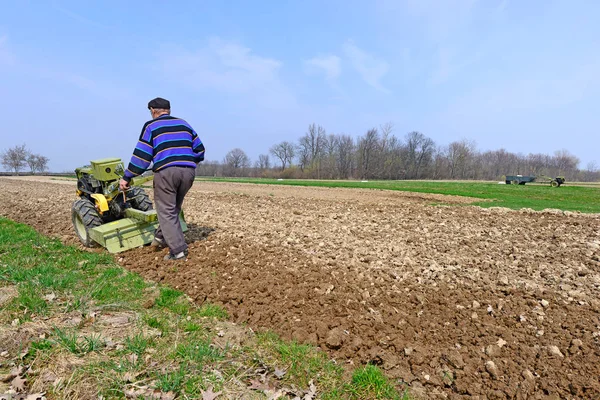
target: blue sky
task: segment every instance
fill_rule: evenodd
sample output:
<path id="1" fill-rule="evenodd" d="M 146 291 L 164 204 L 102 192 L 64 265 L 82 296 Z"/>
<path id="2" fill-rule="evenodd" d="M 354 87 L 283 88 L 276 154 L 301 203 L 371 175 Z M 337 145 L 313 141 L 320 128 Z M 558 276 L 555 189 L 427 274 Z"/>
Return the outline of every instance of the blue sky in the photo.
<path id="1" fill-rule="evenodd" d="M 145 104 L 157 95 L 171 100 L 174 115 L 184 118 L 194 126 L 207 147 L 207 160 L 220 160 L 233 147 L 242 147 L 253 160 L 275 143 L 300 137 L 312 121 L 332 132 L 358 136 L 370 128 L 393 121 L 397 137 L 418 129 L 441 145 L 464 138 L 475 140 L 480 150 L 504 148 L 516 152 L 545 152 L 566 149 L 580 158 L 582 169 L 592 160 L 599 160 L 600 90 L 600 1 L 505 0 L 243 1 L 82 1 L 4 0 L 0 17 L 0 107 L 3 111 L 0 150 L 24 142 L 32 150 L 49 156 L 52 171 L 71 170 L 93 159 L 114 156 L 128 159 L 144 122 L 150 118 Z"/>

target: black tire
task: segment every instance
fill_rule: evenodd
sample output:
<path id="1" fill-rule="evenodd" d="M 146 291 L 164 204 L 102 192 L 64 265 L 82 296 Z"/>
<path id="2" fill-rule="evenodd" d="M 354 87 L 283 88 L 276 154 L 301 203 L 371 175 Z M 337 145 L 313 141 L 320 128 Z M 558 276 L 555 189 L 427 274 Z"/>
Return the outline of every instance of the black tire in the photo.
<path id="1" fill-rule="evenodd" d="M 149 211 L 153 209 L 152 203 L 147 193 L 142 188 L 138 187 L 134 187 L 129 191 L 127 193 L 127 197 L 131 199 L 131 206 L 135 209 L 142 211 Z"/>
<path id="2" fill-rule="evenodd" d="M 83 245 L 87 247 L 98 247 L 99 245 L 90 238 L 89 230 L 98 226 L 102 225 L 102 220 L 95 207 L 95 204 L 90 200 L 84 197 L 81 197 L 73 203 L 72 210 L 72 222 L 76 233 Z"/>

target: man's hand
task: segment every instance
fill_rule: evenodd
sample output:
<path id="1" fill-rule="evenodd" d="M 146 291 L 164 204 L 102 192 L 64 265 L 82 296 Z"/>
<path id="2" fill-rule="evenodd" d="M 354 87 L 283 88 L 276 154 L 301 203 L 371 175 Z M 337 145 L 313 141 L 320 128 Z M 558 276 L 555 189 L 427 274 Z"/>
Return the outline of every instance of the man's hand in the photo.
<path id="1" fill-rule="evenodd" d="M 126 180 L 122 179 L 121 179 L 119 183 L 119 187 L 121 191 L 124 191 L 128 189 L 129 188 L 129 184 Z"/>

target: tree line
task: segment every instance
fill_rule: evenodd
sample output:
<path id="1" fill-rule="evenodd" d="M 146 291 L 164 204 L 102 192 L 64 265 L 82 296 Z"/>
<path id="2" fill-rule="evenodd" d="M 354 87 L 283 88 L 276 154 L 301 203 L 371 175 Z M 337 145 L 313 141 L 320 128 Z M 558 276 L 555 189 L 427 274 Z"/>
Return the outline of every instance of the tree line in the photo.
<path id="1" fill-rule="evenodd" d="M 474 141 L 465 139 L 454 141 L 446 145 L 440 145 L 422 133 L 414 130 L 398 138 L 393 132 L 394 128 L 391 122 L 369 130 L 357 138 L 344 134 L 328 134 L 322 126 L 313 123 L 296 142 L 283 141 L 272 146 L 268 153 L 260 154 L 254 164 L 242 149 L 235 148 L 228 152 L 222 161 L 207 161 L 199 165 L 197 174 L 204 176 L 292 178 L 331 179 L 373 179 L 392 180 L 415 179 L 472 180 L 502 180 L 504 175 L 528 175 L 565 176 L 568 181 L 600 181 L 600 172 L 596 162 L 590 162 L 584 170 L 579 168 L 580 160 L 566 150 L 558 150 L 551 155 L 539 153 L 522 154 L 510 152 L 504 149 L 480 151 Z"/>
<path id="2" fill-rule="evenodd" d="M 0 161 L 5 169 L 14 173 L 17 174 L 28 166 L 32 174 L 47 171 L 49 159 L 42 155 L 34 153 L 27 149 L 25 144 L 21 145 L 18 145 L 8 149 L 0 153 Z"/>
<path id="3" fill-rule="evenodd" d="M 253 162 L 241 148 L 235 148 L 228 152 L 222 161 L 206 161 L 198 165 L 197 174 L 203 176 L 288 178 L 329 179 L 395 180 L 410 179 L 465 180 L 502 180 L 504 175 L 530 175 L 565 176 L 568 181 L 600 181 L 600 168 L 595 162 L 591 162 L 583 169 L 579 168 L 580 160 L 566 150 L 555 151 L 552 155 L 540 153 L 523 154 L 510 152 L 504 149 L 480 151 L 474 141 L 465 139 L 454 141 L 446 145 L 440 145 L 422 133 L 415 130 L 399 137 L 394 134 L 394 126 L 390 123 L 374 128 L 355 138 L 346 134 L 328 134 L 324 127 L 313 123 L 309 125 L 307 131 L 294 142 L 284 141 L 275 144 Z M 19 145 L 0 153 L 0 161 L 6 170 L 17 173 L 28 167 L 33 174 L 48 170 L 49 158 L 30 152 L 25 145 Z"/>

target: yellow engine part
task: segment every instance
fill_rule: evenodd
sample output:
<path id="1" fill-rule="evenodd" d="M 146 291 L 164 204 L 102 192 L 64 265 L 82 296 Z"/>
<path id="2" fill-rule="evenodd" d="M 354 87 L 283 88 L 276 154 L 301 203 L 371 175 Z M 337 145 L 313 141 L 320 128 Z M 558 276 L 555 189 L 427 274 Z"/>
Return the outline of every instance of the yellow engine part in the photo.
<path id="1" fill-rule="evenodd" d="M 96 206 L 100 214 L 101 214 L 109 210 L 108 202 L 105 196 L 101 194 L 95 193 L 97 194 L 92 194 L 91 196 L 95 201 Z"/>

